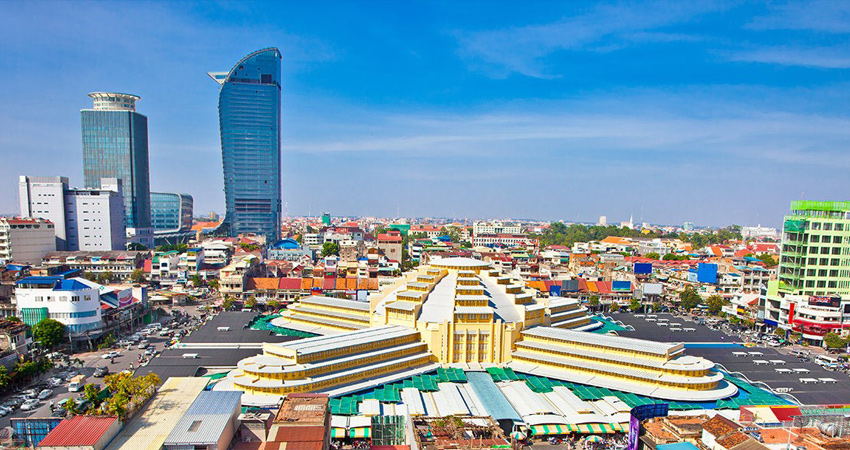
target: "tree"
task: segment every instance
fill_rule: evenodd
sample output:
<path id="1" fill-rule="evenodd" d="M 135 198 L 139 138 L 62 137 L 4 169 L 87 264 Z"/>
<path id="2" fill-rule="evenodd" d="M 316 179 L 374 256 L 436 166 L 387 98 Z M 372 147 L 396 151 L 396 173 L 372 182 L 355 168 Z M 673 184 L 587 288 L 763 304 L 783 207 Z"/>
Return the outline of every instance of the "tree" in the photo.
<path id="1" fill-rule="evenodd" d="M 335 243 L 331 242 L 325 242 L 323 245 L 321 255 L 325 257 L 339 254 L 339 245 Z"/>
<path id="2" fill-rule="evenodd" d="M 218 290 L 219 286 L 219 280 L 217 279 L 210 279 L 207 284 L 211 289 Z"/>
<path id="3" fill-rule="evenodd" d="M 273 309 L 275 312 L 280 306 L 280 302 L 276 300 L 268 300 L 266 304 L 267 307 Z"/>
<path id="4" fill-rule="evenodd" d="M 7 390 L 11 382 L 11 378 L 8 372 L 8 369 L 4 366 L 0 365 L 0 392 L 8 392 Z"/>
<path id="5" fill-rule="evenodd" d="M 7 316 L 5 319 L 10 322 L 21 322 L 21 319 L 15 316 Z"/>
<path id="6" fill-rule="evenodd" d="M 632 299 L 630 303 L 629 308 L 632 312 L 636 312 L 641 309 L 642 305 L 640 301 L 636 299 Z"/>
<path id="7" fill-rule="evenodd" d="M 197 288 L 203 285 L 203 279 L 200 274 L 196 274 L 192 275 L 191 279 L 193 286 Z"/>
<path id="8" fill-rule="evenodd" d="M 766 267 L 772 267 L 776 265 L 777 263 L 773 257 L 770 254 L 764 253 L 759 255 L 756 257 L 765 264 Z"/>
<path id="9" fill-rule="evenodd" d="M 65 325 L 58 321 L 50 318 L 45 318 L 38 323 L 32 328 L 32 332 L 35 339 L 38 342 L 44 347 L 49 349 L 54 347 L 65 340 L 66 334 L 66 329 Z"/>
<path id="10" fill-rule="evenodd" d="M 774 335 L 780 338 L 785 338 L 786 334 L 786 331 L 781 328 L 776 327 L 774 331 Z"/>
<path id="11" fill-rule="evenodd" d="M 229 296 L 226 296 L 224 300 L 222 306 L 222 307 L 225 311 L 229 311 L 232 307 L 233 305 L 233 298 Z"/>
<path id="12" fill-rule="evenodd" d="M 148 250 L 148 247 L 140 243 L 134 243 L 129 243 L 127 246 L 127 250 L 130 251 L 143 251 Z"/>
<path id="13" fill-rule="evenodd" d="M 644 256 L 649 259 L 656 260 L 660 259 L 660 257 L 659 253 L 655 252 L 651 252 L 644 255 Z"/>
<path id="14" fill-rule="evenodd" d="M 824 335 L 823 340 L 825 346 L 829 349 L 840 349 L 845 347 L 846 343 L 842 337 L 835 333 L 831 332 Z"/>
<path id="15" fill-rule="evenodd" d="M 695 308 L 700 304 L 701 298 L 699 294 L 693 286 L 688 286 L 680 295 L 680 305 L 684 310 L 689 311 Z"/>
<path id="16" fill-rule="evenodd" d="M 113 272 L 108 270 L 97 275 L 97 280 L 96 282 L 100 284 L 109 284 L 116 280 L 116 278 Z"/>
<path id="17" fill-rule="evenodd" d="M 155 373 L 151 372 L 144 376 L 135 378 L 130 374 L 124 373 L 120 373 L 108 375 L 104 378 L 104 383 L 112 394 L 105 402 L 103 409 L 105 414 L 118 416 L 120 420 L 124 420 L 128 412 L 142 404 L 150 398 L 155 391 L 156 386 L 161 385 L 161 380 Z"/>
<path id="18" fill-rule="evenodd" d="M 716 294 L 709 297 L 706 301 L 708 308 L 709 313 L 713 315 L 718 315 L 722 311 L 722 307 L 726 304 L 725 300 L 719 295 Z"/>
<path id="19" fill-rule="evenodd" d="M 247 308 L 252 309 L 256 306 L 257 302 L 254 296 L 250 296 L 244 303 L 244 307 Z"/>
<path id="20" fill-rule="evenodd" d="M 97 275 L 92 272 L 88 271 L 84 271 L 81 276 L 89 281 L 95 282 L 97 279 Z"/>
<path id="21" fill-rule="evenodd" d="M 589 298 L 588 303 L 591 307 L 594 311 L 596 307 L 600 304 L 600 300 L 598 296 L 592 294 Z"/>
<path id="22" fill-rule="evenodd" d="M 131 273 L 130 277 L 130 281 L 135 284 L 140 284 L 145 282 L 146 278 L 145 273 L 143 269 L 136 269 Z"/>
<path id="23" fill-rule="evenodd" d="M 94 384 L 86 384 L 84 387 L 84 394 L 87 401 L 89 401 L 93 408 L 96 408 L 100 406 L 101 400 L 99 399 L 100 389 Z"/>
<path id="24" fill-rule="evenodd" d="M 63 407 L 66 412 L 66 417 L 69 417 L 77 415 L 81 412 L 76 402 L 76 399 L 70 396 L 65 403 Z"/>

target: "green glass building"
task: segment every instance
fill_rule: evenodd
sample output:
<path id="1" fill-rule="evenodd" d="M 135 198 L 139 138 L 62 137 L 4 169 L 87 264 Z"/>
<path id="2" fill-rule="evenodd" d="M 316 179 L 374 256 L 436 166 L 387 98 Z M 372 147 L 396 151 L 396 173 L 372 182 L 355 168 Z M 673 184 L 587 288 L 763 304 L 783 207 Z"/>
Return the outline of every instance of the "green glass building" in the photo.
<path id="1" fill-rule="evenodd" d="M 785 216 L 783 227 L 783 236 L 778 275 L 779 285 L 779 292 L 797 295 L 822 296 L 850 296 L 850 201 L 792 201 L 791 206 L 791 213 Z"/>

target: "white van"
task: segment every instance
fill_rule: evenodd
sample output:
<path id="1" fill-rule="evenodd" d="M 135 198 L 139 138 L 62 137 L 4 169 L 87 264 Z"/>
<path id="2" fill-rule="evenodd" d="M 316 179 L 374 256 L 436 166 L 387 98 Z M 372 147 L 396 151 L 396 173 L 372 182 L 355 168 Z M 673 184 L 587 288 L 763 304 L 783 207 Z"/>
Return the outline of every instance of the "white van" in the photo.
<path id="1" fill-rule="evenodd" d="M 828 368 L 834 369 L 839 366 L 839 362 L 838 358 L 833 356 L 827 355 L 819 355 L 815 357 L 815 362 L 823 367 Z"/>

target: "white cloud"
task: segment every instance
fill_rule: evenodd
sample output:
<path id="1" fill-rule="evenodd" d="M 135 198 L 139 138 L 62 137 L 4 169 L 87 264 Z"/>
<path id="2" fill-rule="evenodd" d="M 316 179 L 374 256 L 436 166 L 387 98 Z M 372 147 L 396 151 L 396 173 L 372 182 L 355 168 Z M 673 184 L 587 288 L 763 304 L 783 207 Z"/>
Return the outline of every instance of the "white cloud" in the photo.
<path id="1" fill-rule="evenodd" d="M 768 4 L 769 13 L 755 17 L 748 25 L 748 28 L 756 30 L 804 30 L 839 34 L 850 33 L 850 2 L 830 0 L 814 0 L 802 2 L 790 2 L 783 4 Z"/>
<path id="2" fill-rule="evenodd" d="M 684 22 L 698 15 L 717 9 L 713 4 L 705 2 L 657 2 L 648 4 L 632 4 L 602 5 L 585 14 L 561 19 L 552 23 L 474 32 L 456 32 L 459 45 L 459 53 L 471 67 L 484 70 L 493 76 L 502 77 L 515 73 L 538 78 L 552 78 L 558 76 L 547 69 L 544 59 L 550 54 L 565 50 L 610 51 L 635 42 L 667 42 L 697 39 L 693 36 L 664 32 L 660 28 Z"/>
<path id="3" fill-rule="evenodd" d="M 843 46 L 835 47 L 820 47 L 806 48 L 774 47 L 728 53 L 728 60 L 738 61 L 795 66 L 830 69 L 845 69 L 850 68 L 850 48 Z"/>

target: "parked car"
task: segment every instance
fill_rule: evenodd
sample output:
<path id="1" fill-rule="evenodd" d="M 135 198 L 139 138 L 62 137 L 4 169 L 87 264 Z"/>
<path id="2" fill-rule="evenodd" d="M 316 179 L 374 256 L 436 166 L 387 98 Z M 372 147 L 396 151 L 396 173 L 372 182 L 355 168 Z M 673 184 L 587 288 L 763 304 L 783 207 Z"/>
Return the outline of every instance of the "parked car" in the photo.
<path id="1" fill-rule="evenodd" d="M 21 405 L 20 409 L 24 411 L 29 411 L 34 409 L 37 408 L 40 403 L 40 400 L 36 399 L 31 399 L 26 401 Z"/>
<path id="2" fill-rule="evenodd" d="M 149 341 L 147 340 L 143 340 L 139 342 L 138 348 L 141 349 L 146 349 L 149 345 Z"/>
<path id="3" fill-rule="evenodd" d="M 120 356 L 120 353 L 116 351 L 112 351 L 105 353 L 102 355 L 102 359 L 109 359 Z"/>
<path id="4" fill-rule="evenodd" d="M 108 374 L 109 373 L 109 369 L 105 366 L 101 366 L 96 368 L 93 374 L 94 377 L 102 377 Z"/>
<path id="5" fill-rule="evenodd" d="M 62 378 L 56 377 L 54 376 L 47 380 L 47 384 L 51 387 L 55 387 L 60 386 L 63 382 Z"/>
<path id="6" fill-rule="evenodd" d="M 149 347 L 145 349 L 145 351 L 144 355 L 146 356 L 150 356 L 154 354 L 155 352 L 155 348 L 153 347 Z"/>
<path id="7" fill-rule="evenodd" d="M 53 390 L 49 389 L 44 389 L 38 393 L 38 399 L 43 400 L 47 399 L 53 395 Z"/>
<path id="8" fill-rule="evenodd" d="M 168 328 L 166 328 L 161 330 L 160 330 L 158 334 L 162 337 L 169 336 L 171 332 Z"/>
<path id="9" fill-rule="evenodd" d="M 115 344 L 119 347 L 126 347 L 132 343 L 130 341 L 126 339 L 121 339 L 123 340 L 120 340 Z"/>
<path id="10" fill-rule="evenodd" d="M 32 398 L 37 397 L 38 393 L 39 392 L 35 389 L 29 389 L 22 391 L 22 394 L 27 397 L 30 398 Z"/>
<path id="11" fill-rule="evenodd" d="M 8 409 L 1 406 L 0 407 L 0 417 L 3 417 L 12 412 L 12 411 Z"/>

